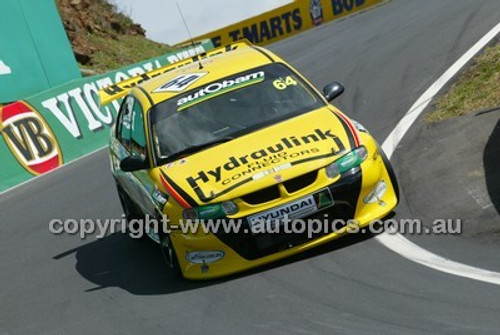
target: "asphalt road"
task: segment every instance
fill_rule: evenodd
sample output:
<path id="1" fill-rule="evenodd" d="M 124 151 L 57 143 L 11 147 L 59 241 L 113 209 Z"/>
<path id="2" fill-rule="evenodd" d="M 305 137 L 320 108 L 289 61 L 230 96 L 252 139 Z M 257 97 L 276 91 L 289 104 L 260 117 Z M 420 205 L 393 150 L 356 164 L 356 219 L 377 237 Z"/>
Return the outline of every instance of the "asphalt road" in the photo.
<path id="1" fill-rule="evenodd" d="M 81 240 L 77 236 L 54 236 L 48 230 L 48 222 L 53 218 L 120 218 L 121 212 L 104 150 L 0 197 L 0 334 L 254 334 L 324 333 L 324 334 L 500 334 L 500 289 L 497 286 L 455 277 L 413 263 L 389 251 L 372 238 L 350 237 L 301 256 L 253 272 L 216 282 L 192 283 L 176 279 L 165 268 L 158 250 L 117 233 L 99 241 Z M 500 20 L 500 2 L 498 0 L 399 0 L 342 21 L 326 25 L 269 47 L 288 60 L 320 87 L 330 81 L 341 80 L 348 86 L 345 94 L 337 104 L 347 113 L 366 125 L 376 137 L 382 142 L 399 120 L 424 90 L 459 57 Z M 474 254 L 467 259 L 475 265 L 499 270 L 498 247 L 490 245 L 483 250 L 480 243 L 474 245 Z M 416 238 L 431 249 L 458 248 L 454 261 L 467 254 L 469 244 L 462 245 L 459 239 Z M 398 218 L 411 215 L 411 208 L 404 197 L 411 184 L 403 184 L 403 200 L 397 212 Z M 398 166 L 398 152 L 396 150 L 395 165 Z"/>

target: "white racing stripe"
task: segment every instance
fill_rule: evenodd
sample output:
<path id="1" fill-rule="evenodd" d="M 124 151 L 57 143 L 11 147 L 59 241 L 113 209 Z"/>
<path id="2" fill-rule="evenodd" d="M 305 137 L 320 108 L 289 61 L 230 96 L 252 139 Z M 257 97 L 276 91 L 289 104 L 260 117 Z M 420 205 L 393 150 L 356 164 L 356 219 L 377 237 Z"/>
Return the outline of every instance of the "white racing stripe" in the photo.
<path id="1" fill-rule="evenodd" d="M 439 271 L 462 277 L 489 283 L 500 285 L 500 273 L 487 270 L 459 263 L 435 254 L 426 250 L 411 242 L 400 234 L 392 234 L 384 233 L 376 236 L 376 240 L 389 249 L 410 260 Z M 454 64 L 423 94 L 400 121 L 384 142 L 382 147 L 386 154 L 390 159 L 403 137 L 439 91 L 481 50 L 500 33 L 500 22 L 481 39 Z"/>

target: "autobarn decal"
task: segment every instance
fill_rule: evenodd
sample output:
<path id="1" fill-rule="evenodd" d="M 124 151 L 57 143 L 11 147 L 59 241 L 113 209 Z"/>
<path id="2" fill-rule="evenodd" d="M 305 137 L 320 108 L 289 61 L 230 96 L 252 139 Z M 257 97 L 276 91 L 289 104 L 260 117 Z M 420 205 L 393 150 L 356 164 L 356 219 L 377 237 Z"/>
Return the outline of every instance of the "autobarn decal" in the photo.
<path id="1" fill-rule="evenodd" d="M 201 89 L 178 100 L 177 106 L 184 107 L 178 110 L 188 107 L 205 100 L 209 98 L 220 94 L 255 83 L 263 81 L 265 77 L 264 70 L 259 72 L 253 73 L 233 79 L 225 80 L 221 82 L 216 82 L 212 83 Z"/>
<path id="2" fill-rule="evenodd" d="M 11 152 L 16 159 L 27 171 L 34 175 L 40 175 L 56 168 L 62 165 L 63 161 L 62 153 L 56 138 L 48 125 L 44 119 L 34 108 L 23 102 L 16 102 L 3 108 L 1 114 L 1 123 L 2 134 Z"/>
<path id="3" fill-rule="evenodd" d="M 306 161 L 320 152 L 319 148 L 301 148 L 304 146 L 319 142 L 328 140 L 333 142 L 332 152 L 328 155 L 335 156 L 346 150 L 342 142 L 337 136 L 333 134 L 331 129 L 322 130 L 316 128 L 314 132 L 300 137 L 294 136 L 283 138 L 276 144 L 255 151 L 249 154 L 237 157 L 233 156 L 229 157 L 226 162 L 212 169 L 199 171 L 196 175 L 188 177 L 186 180 L 193 190 L 199 190 L 201 186 L 210 183 L 218 183 L 224 186 L 232 188 L 236 182 L 237 185 L 243 180 L 251 181 L 260 171 L 268 169 L 273 165 L 284 164 L 289 163 L 294 164 L 298 161 Z"/>

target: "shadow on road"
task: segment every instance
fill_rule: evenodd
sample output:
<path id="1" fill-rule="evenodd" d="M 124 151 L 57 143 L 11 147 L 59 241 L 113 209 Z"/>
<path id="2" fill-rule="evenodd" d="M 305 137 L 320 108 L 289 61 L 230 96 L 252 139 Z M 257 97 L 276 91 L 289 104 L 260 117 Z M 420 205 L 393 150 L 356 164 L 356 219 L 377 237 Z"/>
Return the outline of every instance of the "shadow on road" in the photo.
<path id="1" fill-rule="evenodd" d="M 496 209 L 497 213 L 500 213 L 500 121 L 498 121 L 489 139 L 484 151 L 483 160 L 487 189 L 491 200 Z"/>
<path id="2" fill-rule="evenodd" d="M 155 295 L 168 294 L 197 289 L 265 271 L 347 247 L 369 239 L 374 236 L 370 234 L 352 234 L 304 253 L 237 275 L 227 277 L 223 279 L 197 282 L 185 280 L 178 277 L 166 266 L 159 247 L 148 241 L 135 240 L 123 233 L 116 233 L 104 238 L 62 253 L 53 258 L 57 260 L 75 254 L 76 260 L 76 270 L 86 279 L 97 286 L 87 289 L 87 293 L 111 287 L 118 287 L 136 295 Z"/>
<path id="3" fill-rule="evenodd" d="M 86 279 L 97 286 L 86 290 L 89 292 L 117 286 L 135 295 L 153 295 L 173 293 L 203 287 L 210 283 L 202 283 L 191 282 L 179 279 L 166 265 L 159 247 L 148 241 L 131 239 L 127 234 L 117 233 L 65 252 L 53 257 L 57 260 L 74 254 L 76 258 L 76 270 Z"/>

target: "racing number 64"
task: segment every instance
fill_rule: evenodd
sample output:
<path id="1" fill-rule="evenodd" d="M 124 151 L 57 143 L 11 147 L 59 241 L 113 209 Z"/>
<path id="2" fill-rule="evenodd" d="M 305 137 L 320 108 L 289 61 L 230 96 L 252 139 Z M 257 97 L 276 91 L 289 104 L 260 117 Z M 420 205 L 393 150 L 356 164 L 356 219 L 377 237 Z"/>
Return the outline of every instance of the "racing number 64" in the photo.
<path id="1" fill-rule="evenodd" d="M 297 85 L 297 81 L 291 76 L 287 76 L 286 78 L 282 78 L 276 79 L 273 83 L 274 87 L 279 90 L 284 90 L 288 87 L 291 86 L 295 86 Z"/>

